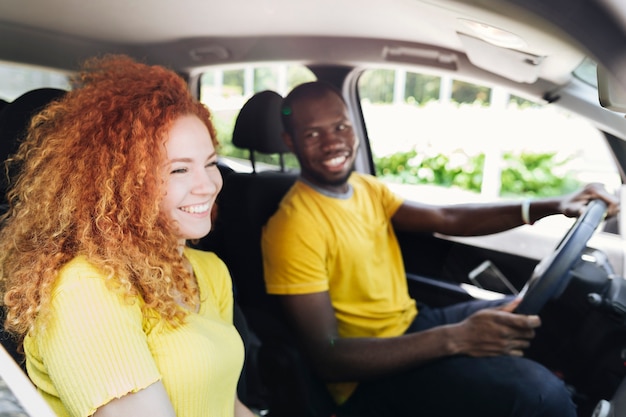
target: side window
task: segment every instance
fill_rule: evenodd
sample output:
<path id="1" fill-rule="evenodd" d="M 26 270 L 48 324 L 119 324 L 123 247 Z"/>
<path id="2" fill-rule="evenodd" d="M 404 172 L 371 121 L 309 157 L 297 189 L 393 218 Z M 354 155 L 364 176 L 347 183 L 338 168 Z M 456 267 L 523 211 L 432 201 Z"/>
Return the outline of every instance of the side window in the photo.
<path id="1" fill-rule="evenodd" d="M 456 203 L 473 201 L 561 195 L 576 189 L 585 183 L 595 181 L 604 183 L 609 190 L 614 191 L 621 185 L 620 176 L 601 132 L 584 119 L 552 105 L 544 105 L 528 101 L 500 88 L 481 86 L 445 77 L 395 70 L 377 69 L 364 72 L 358 81 L 359 92 L 377 175 L 387 182 L 393 190 L 407 198 L 438 203 Z"/>
<path id="2" fill-rule="evenodd" d="M 220 153 L 234 169 L 245 171 L 250 169 L 248 152 L 237 148 L 232 143 L 232 134 L 236 118 L 240 109 L 253 94 L 265 90 L 272 90 L 284 96 L 294 87 L 301 83 L 316 80 L 313 74 L 307 67 L 297 64 L 280 63 L 270 65 L 266 64 L 220 67 L 213 68 L 203 73 L 200 79 L 200 100 L 207 105 L 212 112 L 220 143 Z M 278 157 L 274 155 L 268 155 L 256 154 L 257 168 L 263 169 L 263 163 L 269 168 L 274 169 L 279 165 Z M 293 155 L 286 155 L 285 164 L 289 167 L 297 167 L 297 161 Z"/>
<path id="3" fill-rule="evenodd" d="M 44 87 L 57 88 L 68 90 L 70 89 L 68 74 L 58 71 L 43 68 L 26 66 L 4 62 L 0 62 L 0 99 L 10 102 L 24 93 L 31 90 Z"/>

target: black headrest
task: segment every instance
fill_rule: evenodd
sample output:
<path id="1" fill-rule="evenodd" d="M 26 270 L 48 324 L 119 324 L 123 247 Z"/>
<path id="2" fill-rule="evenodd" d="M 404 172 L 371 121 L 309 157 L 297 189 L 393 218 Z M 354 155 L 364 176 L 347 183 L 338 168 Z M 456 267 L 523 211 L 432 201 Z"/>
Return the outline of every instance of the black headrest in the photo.
<path id="1" fill-rule="evenodd" d="M 49 103 L 63 96 L 66 92 L 65 90 L 53 88 L 41 88 L 26 92 L 11 102 L 5 105 L 0 112 L 0 202 L 4 202 L 7 186 L 8 186 L 3 163 L 9 156 L 16 152 L 20 142 L 24 137 L 32 117 L 41 110 Z"/>
<path id="2" fill-rule="evenodd" d="M 266 154 L 281 154 L 291 152 L 282 139 L 283 128 L 280 115 L 282 100 L 282 96 L 273 91 L 267 90 L 255 94 L 244 104 L 239 113 L 236 120 L 232 138 L 232 142 L 236 147 Z"/>
<path id="3" fill-rule="evenodd" d="M 52 101 L 61 97 L 66 91 L 54 88 L 40 88 L 25 93 L 6 105 L 0 112 L 0 162 L 5 160 L 16 151 L 20 141 L 23 139 L 31 119 L 34 115 Z"/>

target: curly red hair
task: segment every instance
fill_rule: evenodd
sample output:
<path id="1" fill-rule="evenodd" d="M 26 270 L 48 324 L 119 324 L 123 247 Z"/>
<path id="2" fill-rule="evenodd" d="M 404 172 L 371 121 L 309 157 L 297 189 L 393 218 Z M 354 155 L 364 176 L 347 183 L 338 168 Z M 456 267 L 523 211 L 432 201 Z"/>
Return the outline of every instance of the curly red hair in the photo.
<path id="1" fill-rule="evenodd" d="M 88 60 L 74 80 L 76 87 L 61 99 L 50 104 L 32 120 L 26 139 L 10 162 L 18 166 L 20 172 L 8 196 L 10 207 L 0 233 L 0 270 L 7 313 L 6 328 L 21 337 L 33 328 L 36 317 L 47 314 L 52 290 L 60 268 L 80 254 L 105 273 L 111 287 L 131 299 L 139 295 L 145 303 L 144 308 L 154 309 L 166 320 L 175 326 L 187 315 L 174 298 L 180 295 L 185 304 L 194 305 L 197 293 L 183 264 L 174 227 L 159 209 L 165 186 L 162 174 L 168 130 L 176 119 L 185 115 L 195 115 L 205 123 L 217 148 L 216 135 L 209 110 L 191 96 L 184 79 L 165 67 L 145 65 L 125 56 L 111 55 Z"/>

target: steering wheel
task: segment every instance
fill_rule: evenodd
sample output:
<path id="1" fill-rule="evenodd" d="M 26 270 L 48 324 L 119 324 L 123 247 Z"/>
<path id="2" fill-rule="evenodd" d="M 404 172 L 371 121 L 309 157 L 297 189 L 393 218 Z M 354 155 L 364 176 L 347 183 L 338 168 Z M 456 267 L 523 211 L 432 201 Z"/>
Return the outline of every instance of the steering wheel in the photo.
<path id="1" fill-rule="evenodd" d="M 589 239 L 605 217 L 608 208 L 604 201 L 597 199 L 588 203 L 583 214 L 579 216 L 551 255 L 545 258 L 538 264 L 530 278 L 520 293 L 522 300 L 515 310 L 516 313 L 525 314 L 537 314 L 549 300 L 559 295 L 567 286 L 571 278 L 570 271 L 583 252 Z"/>

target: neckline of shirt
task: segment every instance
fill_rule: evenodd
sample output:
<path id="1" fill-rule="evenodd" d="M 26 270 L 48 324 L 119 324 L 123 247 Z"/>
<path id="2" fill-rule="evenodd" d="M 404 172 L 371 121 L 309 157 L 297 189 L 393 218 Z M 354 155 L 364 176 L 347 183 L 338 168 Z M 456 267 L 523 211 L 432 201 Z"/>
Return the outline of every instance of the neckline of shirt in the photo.
<path id="1" fill-rule="evenodd" d="M 333 192 L 318 186 L 312 183 L 301 176 L 297 179 L 310 187 L 314 190 L 323 195 L 332 198 L 346 200 L 352 196 L 354 192 L 353 186 L 348 182 L 348 189 L 345 193 Z"/>

